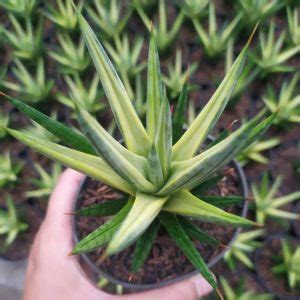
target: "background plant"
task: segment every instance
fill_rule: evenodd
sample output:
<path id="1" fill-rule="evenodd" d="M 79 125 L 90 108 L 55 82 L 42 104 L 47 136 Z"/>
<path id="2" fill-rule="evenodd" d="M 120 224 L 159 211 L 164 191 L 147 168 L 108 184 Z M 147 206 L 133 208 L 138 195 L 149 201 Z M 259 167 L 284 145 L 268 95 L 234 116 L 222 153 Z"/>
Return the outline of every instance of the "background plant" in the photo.
<path id="1" fill-rule="evenodd" d="M 180 94 L 183 88 L 184 84 L 187 80 L 196 70 L 198 66 L 199 65 L 195 62 L 194 61 L 191 65 L 190 64 L 186 70 L 183 69 L 182 60 L 182 51 L 179 49 L 177 49 L 176 52 L 175 60 L 174 64 L 169 63 L 167 66 L 168 70 L 168 74 L 166 75 L 162 75 L 162 79 L 164 83 L 169 91 L 169 95 L 170 99 L 177 99 Z M 192 86 L 189 87 L 192 88 Z"/>
<path id="2" fill-rule="evenodd" d="M 273 267 L 272 270 L 274 273 L 280 275 L 280 274 L 284 274 L 286 275 L 288 284 L 291 289 L 295 289 L 297 284 L 300 282 L 300 246 L 296 247 L 297 248 L 293 251 L 290 243 L 288 239 L 283 239 L 282 242 L 282 263 L 279 264 Z"/>
<path id="3" fill-rule="evenodd" d="M 5 154 L 0 154 L 0 187 L 3 187 L 8 185 L 9 184 L 14 183 L 18 180 L 17 176 L 23 167 L 23 163 L 21 162 L 12 162 L 10 153 L 8 152 L 3 153 Z"/>
<path id="4" fill-rule="evenodd" d="M 277 117 L 275 118 L 274 123 L 277 125 L 285 125 L 290 122 L 295 123 L 300 123 L 300 96 L 296 88 L 299 81 L 299 74 L 295 74 L 292 79 L 288 81 L 286 80 L 283 84 L 280 90 L 279 94 L 273 89 L 270 84 L 267 89 L 267 94 L 263 97 L 263 101 L 270 111 L 278 111 Z"/>
<path id="5" fill-rule="evenodd" d="M 299 215 L 295 213 L 289 212 L 281 209 L 281 207 L 295 201 L 300 198 L 300 193 L 299 191 L 291 193 L 291 194 L 278 197 L 277 195 L 279 191 L 280 186 L 282 182 L 282 177 L 278 176 L 275 181 L 271 187 L 269 185 L 269 177 L 268 173 L 264 173 L 261 183 L 259 187 L 256 184 L 252 184 L 252 191 L 254 198 L 255 203 L 256 221 L 261 224 L 265 224 L 266 220 L 271 217 L 279 218 L 284 219 L 292 219 L 296 220 L 299 219 Z"/>
<path id="6" fill-rule="evenodd" d="M 54 84 L 54 80 L 47 80 L 46 78 L 44 62 L 42 59 L 39 59 L 37 63 L 35 77 L 30 72 L 20 60 L 15 59 L 15 65 L 12 69 L 13 74 L 18 81 L 18 84 L 11 81 L 0 80 L 0 85 L 5 88 L 13 91 L 18 93 L 24 101 L 30 103 L 35 104 L 42 101 L 46 101 L 50 95 Z"/>
<path id="7" fill-rule="evenodd" d="M 165 54 L 173 44 L 179 31 L 184 19 L 184 12 L 180 11 L 176 18 L 169 29 L 168 26 L 168 17 L 165 0 L 159 0 L 159 11 L 157 23 L 152 24 L 152 22 L 143 9 L 142 6 L 136 6 L 136 9 L 145 25 L 150 32 L 153 30 L 155 37 L 156 35 L 157 45 L 160 54 Z"/>
<path id="8" fill-rule="evenodd" d="M 221 55 L 226 49 L 229 40 L 233 38 L 233 34 L 236 29 L 239 22 L 241 18 L 241 14 L 236 15 L 234 19 L 228 24 L 224 24 L 220 31 L 218 31 L 216 16 L 215 8 L 214 4 L 210 3 L 209 6 L 209 10 L 208 31 L 203 26 L 197 19 L 193 19 L 193 23 L 196 31 L 199 37 L 200 41 L 204 48 L 207 56 L 212 59 L 217 57 Z"/>
<path id="9" fill-rule="evenodd" d="M 42 44 L 43 28 L 44 24 L 41 18 L 36 26 L 33 25 L 31 19 L 26 18 L 25 23 L 25 28 L 21 25 L 21 21 L 18 21 L 16 17 L 13 14 L 9 15 L 10 21 L 13 27 L 14 31 L 9 31 L 11 30 L 4 29 L 5 36 L 14 49 L 14 53 L 15 57 L 26 60 L 33 60 L 41 54 L 42 48 L 43 42 Z"/>
<path id="10" fill-rule="evenodd" d="M 0 209 L 0 235 L 6 235 L 6 238 L 3 246 L 6 247 L 10 246 L 21 232 L 27 230 L 28 226 L 27 224 L 20 221 L 15 207 L 11 197 L 8 196 L 6 200 L 6 210 Z"/>
<path id="11" fill-rule="evenodd" d="M 68 96 L 61 93 L 57 93 L 56 97 L 58 101 L 71 108 L 75 110 L 75 103 L 80 105 L 89 112 L 93 114 L 105 108 L 106 104 L 102 101 L 100 101 L 103 95 L 103 90 L 99 86 L 99 77 L 95 74 L 92 79 L 89 87 L 86 87 L 86 83 L 82 82 L 81 78 L 80 78 L 79 74 L 75 73 L 73 77 L 69 76 L 65 76 L 64 79 L 69 89 Z"/>
<path id="12" fill-rule="evenodd" d="M 31 182 L 35 187 L 36 189 L 29 191 L 26 192 L 26 197 L 31 198 L 44 198 L 44 199 L 50 196 L 58 180 L 62 170 L 61 165 L 57 163 L 53 163 L 52 165 L 51 172 L 48 173 L 42 166 L 35 162 L 34 167 L 39 176 L 39 178 L 33 178 L 32 177 Z"/>

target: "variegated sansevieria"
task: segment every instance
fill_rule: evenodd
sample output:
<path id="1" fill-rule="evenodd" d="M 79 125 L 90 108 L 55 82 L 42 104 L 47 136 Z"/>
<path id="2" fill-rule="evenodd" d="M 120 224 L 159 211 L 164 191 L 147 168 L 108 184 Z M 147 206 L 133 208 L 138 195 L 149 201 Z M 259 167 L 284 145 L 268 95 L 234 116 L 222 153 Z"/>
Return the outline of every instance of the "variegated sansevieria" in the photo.
<path id="1" fill-rule="evenodd" d="M 137 241 L 133 262 L 133 271 L 138 269 L 146 258 L 155 239 L 159 226 L 162 225 L 195 267 L 208 281 L 213 287 L 218 288 L 215 280 L 191 239 L 196 239 L 216 247 L 221 243 L 193 224 L 191 218 L 226 226 L 247 227 L 256 224 L 249 220 L 227 212 L 222 209 L 226 205 L 243 201 L 243 197 L 197 197 L 191 191 L 200 185 L 216 182 L 216 172 L 227 164 L 242 151 L 256 140 L 272 123 L 274 115 L 266 116 L 260 115 L 242 126 L 227 137 L 205 150 L 199 151 L 226 106 L 243 66 L 250 40 L 242 51 L 211 99 L 188 129 L 182 134 L 184 108 L 187 95 L 187 86 L 184 86 L 173 119 L 161 77 L 160 66 L 155 37 L 152 32 L 150 39 L 148 62 L 146 126 L 142 123 L 124 86 L 103 47 L 82 15 L 78 11 L 78 20 L 81 31 L 118 126 L 124 141 L 123 145 L 113 138 L 92 115 L 77 103 L 76 111 L 82 134 L 45 115 L 24 103 L 5 95 L 12 104 L 57 137 L 65 145 L 61 145 L 12 129 L 6 129 L 9 134 L 41 153 L 63 164 L 79 171 L 129 195 L 120 200 L 114 200 L 75 212 L 87 216 L 114 215 L 109 221 L 81 240 L 73 250 L 73 254 L 91 251 L 96 248 L 105 246 L 105 256 L 115 254 Z M 176 143 L 171 142 L 175 135 Z"/>

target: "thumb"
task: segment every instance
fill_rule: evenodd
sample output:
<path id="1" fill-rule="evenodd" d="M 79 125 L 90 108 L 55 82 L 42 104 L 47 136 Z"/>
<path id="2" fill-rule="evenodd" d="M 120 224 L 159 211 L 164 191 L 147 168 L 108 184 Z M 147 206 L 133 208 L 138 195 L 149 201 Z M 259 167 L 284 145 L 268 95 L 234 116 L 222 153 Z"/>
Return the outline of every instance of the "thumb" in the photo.
<path id="1" fill-rule="evenodd" d="M 202 277 L 198 275 L 198 276 L 193 277 L 184 281 L 171 285 L 150 291 L 148 291 L 128 296 L 128 299 L 125 295 L 125 299 L 136 300 L 140 299 L 147 300 L 165 300 L 169 299 L 176 300 L 195 300 L 201 297 L 206 295 L 212 291 L 212 288 L 208 282 Z"/>

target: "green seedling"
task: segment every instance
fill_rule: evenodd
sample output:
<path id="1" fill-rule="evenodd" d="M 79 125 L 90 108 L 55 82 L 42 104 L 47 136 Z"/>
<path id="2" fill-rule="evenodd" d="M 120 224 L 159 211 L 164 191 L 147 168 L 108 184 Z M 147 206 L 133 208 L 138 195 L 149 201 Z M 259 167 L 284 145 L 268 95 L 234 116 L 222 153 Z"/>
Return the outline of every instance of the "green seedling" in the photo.
<path id="1" fill-rule="evenodd" d="M 174 100 L 175 99 L 179 96 L 187 79 L 188 78 L 194 74 L 198 66 L 198 64 L 194 62 L 185 70 L 183 70 L 182 59 L 182 52 L 179 48 L 176 51 L 175 63 L 173 64 L 169 63 L 167 67 L 168 67 L 168 75 L 162 75 L 162 79 L 167 88 L 168 89 L 170 98 Z M 190 88 L 194 88 L 191 85 Z"/>
<path id="2" fill-rule="evenodd" d="M 87 5 L 86 7 L 88 14 L 91 19 L 99 29 L 101 36 L 112 41 L 116 36 L 120 36 L 124 29 L 132 13 L 133 10 L 130 6 L 123 15 L 122 10 L 121 0 L 101 1 L 94 0 L 92 5 Z"/>
<path id="3" fill-rule="evenodd" d="M 20 171 L 21 171 L 23 167 L 23 163 L 19 162 L 12 162 L 10 152 L 3 153 L 5 154 L 0 155 L 0 186 L 1 188 L 13 183 L 15 183 L 18 179 L 18 175 Z"/>
<path id="4" fill-rule="evenodd" d="M 277 37 L 275 35 L 275 22 L 271 21 L 268 34 L 267 35 L 262 31 L 259 32 L 259 53 L 250 53 L 251 58 L 260 70 L 261 77 L 264 77 L 270 73 L 291 72 L 295 70 L 295 68 L 286 64 L 287 61 L 294 56 L 300 51 L 300 46 L 296 46 L 288 49 L 283 49 L 283 46 L 286 35 L 284 31 Z"/>
<path id="5" fill-rule="evenodd" d="M 270 139 L 263 140 L 259 140 L 253 143 L 238 156 L 238 160 L 243 167 L 251 161 L 263 164 L 267 164 L 269 163 L 269 159 L 262 154 L 262 152 L 269 150 L 279 145 L 281 142 L 279 138 L 268 138 Z"/>
<path id="6" fill-rule="evenodd" d="M 13 91 L 18 93 L 23 100 L 28 103 L 36 104 L 40 102 L 48 100 L 55 82 L 52 80 L 46 81 L 46 77 L 44 63 L 42 59 L 39 59 L 37 63 L 35 76 L 33 76 L 20 60 L 16 59 L 15 61 L 15 65 L 12 69 L 13 74 L 17 80 L 17 83 L 9 81 L 0 80 L 0 85 L 5 88 Z"/>
<path id="7" fill-rule="evenodd" d="M 60 28 L 67 31 L 71 32 L 75 30 L 77 26 L 77 16 L 74 8 L 72 4 L 72 1 L 68 0 L 56 0 L 57 7 L 53 7 L 53 6 L 46 2 L 46 4 L 47 10 L 43 11 L 44 15 Z"/>
<path id="8" fill-rule="evenodd" d="M 208 58 L 212 59 L 221 56 L 225 51 L 227 47 L 229 40 L 233 38 L 234 34 L 241 19 L 242 15 L 238 14 L 227 24 L 223 24 L 223 26 L 219 31 L 217 24 L 217 18 L 214 4 L 210 2 L 209 7 L 209 12 L 208 29 L 206 30 L 199 20 L 193 18 L 193 23 L 201 43 L 203 46 L 206 54 Z"/>
<path id="9" fill-rule="evenodd" d="M 151 19 L 147 15 L 141 6 L 137 6 L 136 9 L 145 25 L 150 32 L 153 31 L 154 35 L 156 36 L 157 46 L 160 54 L 165 54 L 172 46 L 178 34 L 184 19 L 184 12 L 182 11 L 178 14 L 170 28 L 168 28 L 168 17 L 165 0 L 159 0 L 159 11 L 157 23 L 153 24 Z"/>
<path id="10" fill-rule="evenodd" d="M 300 191 L 294 192 L 290 194 L 282 196 L 275 196 L 278 194 L 282 181 L 282 177 L 278 176 L 271 187 L 269 185 L 269 176 L 266 171 L 263 176 L 260 186 L 255 185 L 257 184 L 252 184 L 252 191 L 254 198 L 255 209 L 256 217 L 256 221 L 260 224 L 264 224 L 268 218 L 287 219 L 295 220 L 300 219 L 300 217 L 298 214 L 294 213 L 281 209 L 281 207 L 288 204 L 300 199 Z"/>
<path id="11" fill-rule="evenodd" d="M 253 262 L 249 256 L 257 249 L 261 247 L 262 243 L 256 240 L 259 238 L 263 237 L 265 232 L 261 229 L 257 229 L 259 230 L 254 230 L 240 233 L 235 240 L 228 251 L 224 254 L 224 259 L 228 264 L 231 270 L 236 270 L 236 261 L 239 261 L 250 269 L 254 268 Z"/>
<path id="12" fill-rule="evenodd" d="M 90 64 L 90 59 L 85 49 L 84 42 L 80 36 L 78 43 L 74 43 L 70 36 L 66 34 L 57 34 L 57 38 L 60 45 L 60 49 L 55 50 L 50 50 L 48 53 L 53 59 L 59 63 L 61 72 L 66 74 L 70 74 L 83 73 L 87 68 Z"/>
<path id="13" fill-rule="evenodd" d="M 242 23 L 246 25 L 250 30 L 258 22 L 262 22 L 266 20 L 273 15 L 278 11 L 284 6 L 284 1 L 278 0 L 238 0 L 236 4 L 236 11 L 243 14 Z"/>
<path id="14" fill-rule="evenodd" d="M 263 98 L 264 102 L 270 111 L 274 112 L 275 111 L 279 111 L 275 120 L 274 119 L 274 124 L 279 125 L 284 125 L 288 123 L 300 123 L 300 95 L 297 91 L 297 85 L 299 81 L 299 74 L 295 74 L 291 80 L 286 80 L 283 84 L 279 93 L 279 94 L 273 89 L 270 84 L 267 89 L 267 94 Z"/>
<path id="15" fill-rule="evenodd" d="M 21 222 L 18 216 L 16 209 L 12 200 L 10 196 L 8 196 L 6 200 L 6 210 L 0 209 L 0 235 L 6 235 L 6 238 L 4 243 L 4 247 L 7 247 L 11 245 L 15 240 L 20 233 L 27 230 L 28 228 L 28 224 Z"/>
<path id="16" fill-rule="evenodd" d="M 99 86 L 99 79 L 97 75 L 94 75 L 92 79 L 88 88 L 86 87 L 84 82 L 83 82 L 78 74 L 75 74 L 73 77 L 69 76 L 65 76 L 64 78 L 69 90 L 68 92 L 68 96 L 66 96 L 61 93 L 57 93 L 56 97 L 58 101 L 71 108 L 75 109 L 76 104 L 81 105 L 84 109 L 93 114 L 105 108 L 106 104 L 101 100 L 103 97 L 103 90 Z"/>
<path id="17" fill-rule="evenodd" d="M 50 196 L 61 174 L 62 170 L 61 165 L 58 163 L 54 163 L 52 166 L 51 172 L 49 173 L 40 165 L 36 163 L 35 162 L 34 167 L 39 176 L 39 179 L 35 178 L 31 178 L 31 182 L 36 188 L 37 189 L 31 191 L 27 191 L 25 195 L 29 198 L 46 198 Z"/>
<path id="18" fill-rule="evenodd" d="M 3 28 L 3 32 L 6 38 L 14 50 L 14 56 L 17 58 L 33 62 L 38 57 L 41 55 L 43 43 L 43 28 L 44 24 L 43 19 L 39 19 L 39 20 L 36 26 L 33 25 L 30 18 L 26 18 L 25 23 L 25 29 L 21 24 L 15 17 L 14 15 L 10 14 L 9 17 L 12 27 L 13 31 L 8 30 Z"/>
<path id="19" fill-rule="evenodd" d="M 221 277 L 220 280 L 224 294 L 226 300 L 253 300 L 251 299 L 260 300 L 272 300 L 273 296 L 270 294 L 265 293 L 263 294 L 256 294 L 251 290 L 245 290 L 245 288 L 240 288 L 237 290 L 233 289 L 229 284 L 227 280 L 223 277 Z M 244 286 L 244 282 L 242 282 L 243 284 Z"/>
<path id="20" fill-rule="evenodd" d="M 106 42 L 104 43 L 105 47 L 113 61 L 118 71 L 121 76 L 121 78 L 125 85 L 127 91 L 132 99 L 133 97 L 133 91 L 130 83 L 135 76 L 143 70 L 147 66 L 145 61 L 140 62 L 139 59 L 143 44 L 143 38 L 140 36 L 135 39 L 132 43 L 132 49 L 130 46 L 128 35 L 124 34 L 122 38 L 116 36 L 114 40 L 115 48 L 110 43 Z"/>
<path id="21" fill-rule="evenodd" d="M 282 242 L 282 256 L 281 263 L 277 265 L 272 268 L 272 272 L 277 275 L 283 274 L 286 276 L 289 287 L 291 290 L 295 289 L 300 282 L 300 246 L 296 247 L 297 248 L 293 251 L 289 241 L 288 239 L 283 239 Z"/>
<path id="22" fill-rule="evenodd" d="M 35 10 L 39 2 L 39 0 L 1 0 L 0 5 L 2 7 L 8 11 L 8 12 L 13 14 L 19 17 L 30 17 Z"/>

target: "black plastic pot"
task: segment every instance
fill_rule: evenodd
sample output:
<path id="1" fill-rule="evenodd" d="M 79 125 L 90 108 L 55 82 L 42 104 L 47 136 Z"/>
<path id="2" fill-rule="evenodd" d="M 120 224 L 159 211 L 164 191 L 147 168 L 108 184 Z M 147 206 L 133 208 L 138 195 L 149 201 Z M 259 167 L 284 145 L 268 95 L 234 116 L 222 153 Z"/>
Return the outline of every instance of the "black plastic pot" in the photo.
<path id="1" fill-rule="evenodd" d="M 138 291 L 156 288 L 179 282 L 199 273 L 196 270 L 187 274 L 180 276 L 176 278 L 163 281 L 153 284 L 138 284 L 126 282 L 115 278 L 111 275 L 104 271 L 95 264 L 86 253 L 80 255 L 84 264 L 84 269 L 88 269 L 88 273 L 90 273 L 93 280 L 97 281 L 101 278 L 107 278 L 110 282 L 114 284 L 123 286 L 126 290 L 131 291 Z M 246 178 L 243 170 L 238 162 L 234 161 L 229 165 L 232 165 L 236 170 L 240 180 L 242 194 L 246 199 L 248 196 L 248 186 Z M 235 232 L 229 244 L 228 243 L 228 248 L 223 250 L 219 254 L 209 261 L 208 265 L 210 268 L 219 262 L 223 257 L 225 253 L 236 238 L 239 233 L 241 229 L 237 228 Z M 248 200 L 245 200 L 241 208 L 241 216 L 244 217 L 247 215 L 248 207 Z M 76 217 L 73 218 L 73 223 L 74 239 L 75 243 L 78 243 L 79 239 L 76 229 L 75 221 Z M 74 204 L 74 210 L 78 210 L 81 206 L 81 202 L 78 197 L 77 201 Z M 84 183 L 82 187 L 84 187 Z"/>
<path id="2" fill-rule="evenodd" d="M 269 249 L 272 255 L 278 255 L 281 248 L 281 240 L 285 238 L 289 238 L 293 243 L 298 244 L 300 243 L 300 240 L 287 235 L 282 234 L 278 234 L 269 237 L 264 243 L 262 247 L 256 251 L 255 256 L 255 269 L 257 273 L 259 279 L 261 283 L 268 291 L 271 294 L 282 300 L 300 300 L 300 291 L 289 291 L 287 285 L 284 292 L 279 292 L 280 285 L 277 278 L 275 274 L 271 275 L 271 269 L 264 269 L 264 264 L 266 260 L 270 260 L 270 264 L 272 261 L 272 257 L 265 255 L 264 250 Z M 272 276 L 272 280 L 267 280 L 267 274 Z"/>

